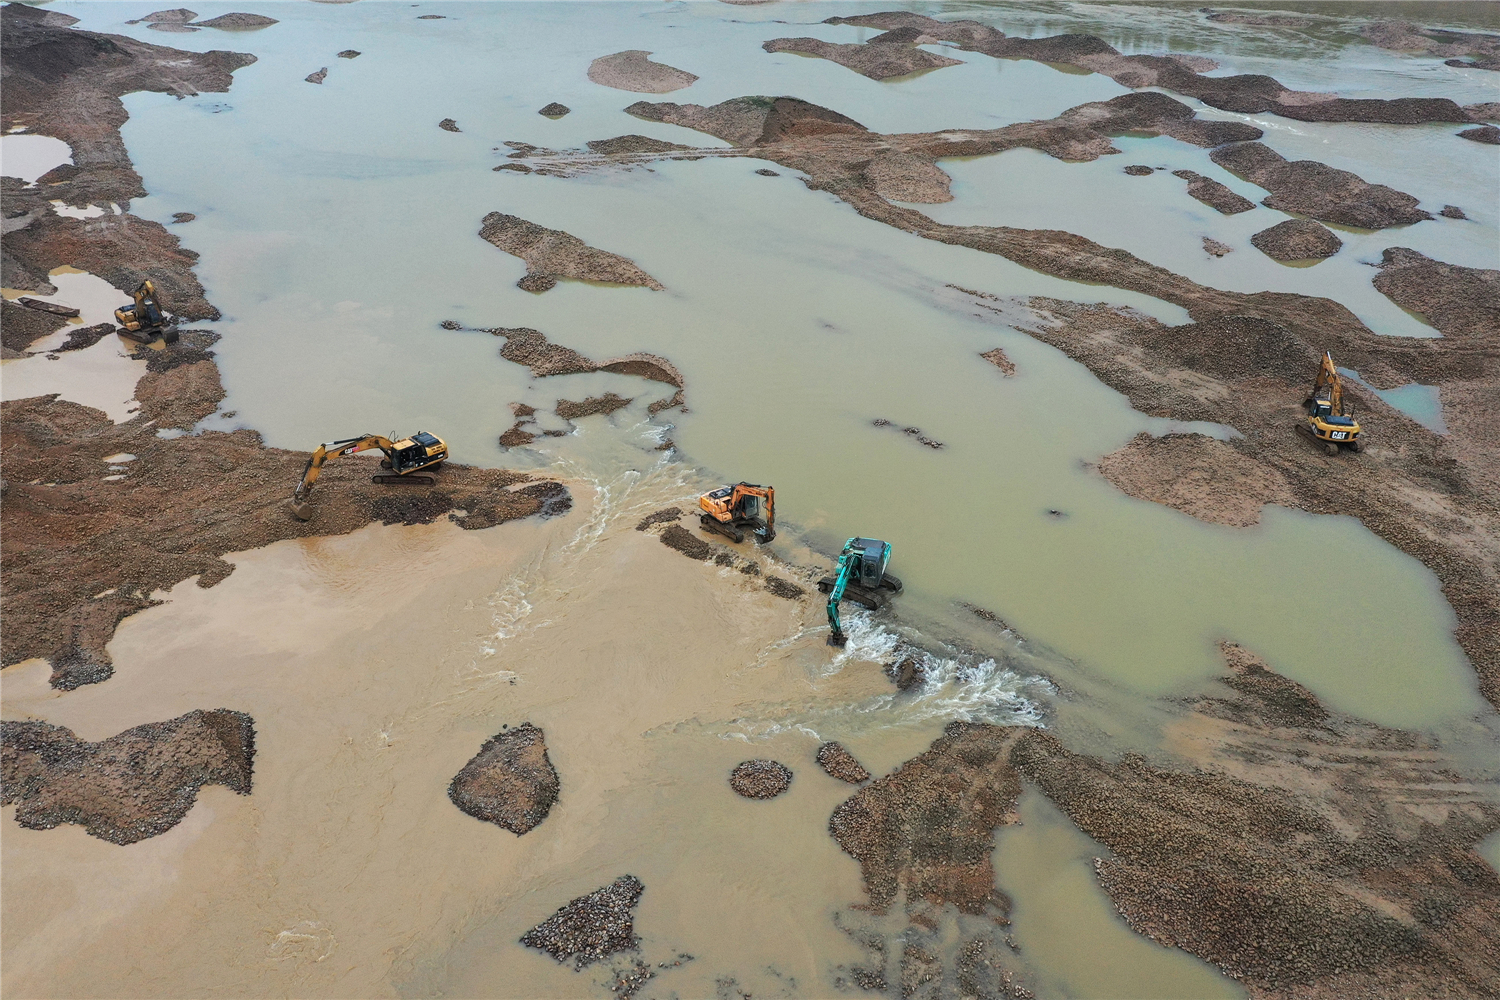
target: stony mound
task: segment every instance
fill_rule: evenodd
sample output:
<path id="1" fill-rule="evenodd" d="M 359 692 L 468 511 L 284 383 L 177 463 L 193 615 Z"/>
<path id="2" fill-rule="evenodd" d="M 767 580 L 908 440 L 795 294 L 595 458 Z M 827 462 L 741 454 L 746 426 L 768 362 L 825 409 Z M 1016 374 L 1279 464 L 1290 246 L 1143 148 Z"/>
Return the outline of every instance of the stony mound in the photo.
<path id="1" fill-rule="evenodd" d="M 1016 365 L 1011 361 L 1002 348 L 998 347 L 981 353 L 980 357 L 995 367 L 1006 377 L 1013 377 L 1017 371 Z"/>
<path id="2" fill-rule="evenodd" d="M 1483 125 L 1456 133 L 1459 137 L 1485 144 L 1500 145 L 1500 128 L 1492 125 Z"/>
<path id="3" fill-rule="evenodd" d="M 789 788 L 793 775 L 790 769 L 776 761 L 763 759 L 753 759 L 742 762 L 731 771 L 729 779 L 730 787 L 741 797 L 756 799 L 771 799 L 781 794 Z"/>
<path id="4" fill-rule="evenodd" d="M 45 830 L 66 822 L 81 825 L 89 835 L 119 844 L 129 844 L 161 834 L 179 823 L 195 803 L 198 789 L 206 784 L 221 784 L 240 794 L 250 795 L 255 748 L 253 719 L 242 712 L 221 709 L 191 712 L 174 720 L 137 726 L 95 744 L 78 739 L 69 729 L 33 721 L 0 723 L 0 775 L 3 779 L 3 804 L 17 806 L 16 821 L 23 827 Z"/>
<path id="5" fill-rule="evenodd" d="M 630 404 L 634 400 L 618 396 L 612 392 L 607 392 L 600 397 L 588 397 L 581 401 L 574 401 L 563 399 L 558 400 L 554 411 L 558 416 L 571 421 L 585 416 L 611 413 Z"/>
<path id="6" fill-rule="evenodd" d="M 1251 235 L 1251 244 L 1274 259 L 1281 261 L 1300 261 L 1326 258 L 1334 255 L 1343 247 L 1343 242 L 1332 232 L 1320 224 L 1308 219 L 1291 219 Z"/>
<path id="7" fill-rule="evenodd" d="M 263 28 L 278 23 L 276 19 L 256 14 L 235 12 L 225 14 L 207 21 L 194 22 L 194 26 L 201 27 L 236 30 Z"/>
<path id="8" fill-rule="evenodd" d="M 616 89 L 642 93 L 665 93 L 688 87 L 698 79 L 696 75 L 650 60 L 648 51 L 628 50 L 595 59 L 590 65 L 587 74 L 589 79 L 595 83 Z"/>
<path id="9" fill-rule="evenodd" d="M 1173 176 L 1189 181 L 1187 193 L 1192 197 L 1227 216 L 1254 209 L 1255 203 L 1236 193 L 1220 182 L 1207 177 L 1190 170 L 1175 170 Z"/>
<path id="10" fill-rule="evenodd" d="M 571 959 L 577 971 L 619 952 L 636 950 L 640 939 L 633 931 L 633 911 L 644 891 L 644 884 L 634 876 L 623 875 L 611 884 L 571 901 L 546 920 L 525 933 L 520 939 L 520 944 L 547 952 L 563 965 Z"/>
<path id="11" fill-rule="evenodd" d="M 1014 820 L 1013 809 L 1021 790 L 1020 779 L 1007 761 L 1013 744 L 1025 731 L 953 722 L 929 750 L 855 793 L 833 812 L 829 830 L 841 848 L 857 860 L 871 905 L 882 912 L 904 892 L 909 909 L 924 901 L 938 907 L 951 904 L 964 913 L 977 914 L 989 911 L 1002 918 L 1009 912 L 1009 901 L 996 887 L 991 859 L 994 829 Z"/>
<path id="12" fill-rule="evenodd" d="M 591 247 L 568 233 L 546 228 L 515 216 L 494 212 L 483 218 L 479 236 L 500 249 L 524 260 L 527 265 L 527 275 L 517 284 L 529 291 L 542 292 L 552 288 L 560 278 L 565 278 L 644 287 L 663 291 L 662 285 L 626 258 Z"/>
<path id="13" fill-rule="evenodd" d="M 657 524 L 674 522 L 681 519 L 682 515 L 681 509 L 677 507 L 670 507 L 650 514 L 643 518 L 636 526 L 636 531 L 644 531 Z"/>
<path id="14" fill-rule="evenodd" d="M 543 821 L 558 797 L 560 786 L 559 777 L 548 756 L 543 731 L 528 722 L 488 739 L 476 755 L 457 773 L 449 787 L 449 797 L 460 810 L 478 819 L 493 823 L 518 835 L 525 834 Z"/>
<path id="15" fill-rule="evenodd" d="M 961 65 L 962 61 L 926 51 L 908 43 L 903 44 L 892 38 L 883 44 L 836 44 L 809 37 L 771 39 L 761 46 L 768 53 L 791 52 L 828 59 L 872 79 L 884 80 L 948 66 Z M 889 32 L 871 41 L 879 41 L 894 33 Z"/>
<path id="16" fill-rule="evenodd" d="M 671 524 L 660 536 L 662 544 L 674 549 L 695 560 L 706 560 L 712 556 L 714 547 L 708 543 L 677 524 Z"/>
<path id="17" fill-rule="evenodd" d="M 546 117 L 557 119 L 565 116 L 570 113 L 571 109 L 566 106 L 556 102 L 553 102 L 540 109 L 538 113 Z"/>
<path id="18" fill-rule="evenodd" d="M 1373 185 L 1354 174 L 1312 160 L 1288 161 L 1260 142 L 1248 142 L 1215 149 L 1209 156 L 1218 165 L 1268 190 L 1271 194 L 1261 202 L 1269 207 L 1330 223 L 1368 229 L 1379 229 L 1431 219 L 1431 214 L 1417 207 L 1419 199 L 1383 185 Z"/>
<path id="19" fill-rule="evenodd" d="M 807 593 L 802 587 L 786 579 L 775 576 L 766 576 L 764 585 L 764 589 L 773 595 L 784 599 L 795 600 L 801 599 Z"/>
<path id="20" fill-rule="evenodd" d="M 618 156 L 643 153 L 662 153 L 692 149 L 690 147 L 635 134 L 630 134 L 603 140 L 591 140 L 586 143 L 587 147 L 595 153 Z"/>
<path id="21" fill-rule="evenodd" d="M 816 761 L 825 772 L 838 780 L 857 785 L 870 780 L 871 776 L 867 769 L 840 743 L 834 741 L 821 744 L 816 753 Z"/>

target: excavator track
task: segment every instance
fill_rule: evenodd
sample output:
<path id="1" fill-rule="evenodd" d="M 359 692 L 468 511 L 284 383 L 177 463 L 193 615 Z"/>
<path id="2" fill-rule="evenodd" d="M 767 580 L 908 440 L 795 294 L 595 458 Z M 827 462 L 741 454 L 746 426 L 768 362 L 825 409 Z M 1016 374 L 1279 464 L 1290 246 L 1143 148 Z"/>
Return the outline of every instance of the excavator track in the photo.
<path id="1" fill-rule="evenodd" d="M 735 526 L 722 523 L 710 515 L 704 514 L 700 516 L 700 523 L 703 530 L 723 535 L 738 543 L 744 542 L 744 531 Z"/>
<path id="2" fill-rule="evenodd" d="M 386 485 L 435 485 L 437 480 L 433 476 L 417 474 L 400 475 L 396 474 L 372 475 L 371 483 Z"/>

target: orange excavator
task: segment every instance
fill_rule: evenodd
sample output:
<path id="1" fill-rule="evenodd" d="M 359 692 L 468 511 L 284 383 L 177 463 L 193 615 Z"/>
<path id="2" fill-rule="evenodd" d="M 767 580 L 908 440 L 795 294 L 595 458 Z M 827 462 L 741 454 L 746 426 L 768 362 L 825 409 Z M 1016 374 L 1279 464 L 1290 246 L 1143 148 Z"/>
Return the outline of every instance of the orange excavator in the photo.
<path id="1" fill-rule="evenodd" d="M 742 482 L 725 486 L 699 496 L 699 503 L 702 513 L 700 519 L 702 529 L 724 535 L 738 543 L 744 540 L 748 528 L 762 545 L 775 538 L 774 519 L 774 488 Z"/>
<path id="2" fill-rule="evenodd" d="M 322 444 L 313 452 L 292 497 L 291 508 L 296 517 L 306 521 L 313 515 L 313 508 L 308 498 L 324 464 L 329 459 L 378 448 L 387 456 L 380 464 L 386 473 L 373 476 L 372 482 L 382 484 L 436 484 L 436 479 L 432 475 L 420 474 L 425 470 L 433 473 L 448 458 L 448 448 L 443 440 L 423 430 L 410 437 L 394 442 L 385 436 L 369 435 Z"/>
<path id="3" fill-rule="evenodd" d="M 1324 447 L 1328 455 L 1337 455 L 1343 447 L 1359 454 L 1363 449 L 1363 443 L 1360 439 L 1361 427 L 1354 418 L 1352 406 L 1346 413 L 1341 376 L 1329 352 L 1325 352 L 1311 395 L 1305 402 L 1307 415 L 1301 429 Z"/>

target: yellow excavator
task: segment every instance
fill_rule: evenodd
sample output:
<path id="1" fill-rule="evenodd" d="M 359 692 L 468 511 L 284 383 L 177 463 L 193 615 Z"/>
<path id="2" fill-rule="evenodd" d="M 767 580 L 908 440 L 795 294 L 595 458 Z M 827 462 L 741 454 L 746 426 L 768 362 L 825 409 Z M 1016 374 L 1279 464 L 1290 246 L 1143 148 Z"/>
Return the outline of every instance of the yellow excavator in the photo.
<path id="1" fill-rule="evenodd" d="M 742 482 L 725 486 L 701 495 L 698 500 L 702 513 L 700 519 L 702 529 L 724 535 L 738 543 L 744 540 L 746 527 L 753 532 L 758 542 L 765 544 L 774 539 L 774 488 Z M 761 513 L 763 503 L 764 517 Z"/>
<path id="2" fill-rule="evenodd" d="M 396 441 L 380 435 L 369 435 L 322 444 L 312 453 L 291 501 L 292 513 L 302 521 L 312 517 L 313 509 L 308 497 L 325 463 L 330 459 L 378 448 L 386 455 L 380 466 L 388 472 L 372 476 L 372 482 L 380 484 L 433 484 L 437 481 L 432 475 L 418 475 L 424 470 L 434 471 L 448 458 L 448 448 L 443 440 L 422 430 L 410 437 Z"/>
<path id="3" fill-rule="evenodd" d="M 1360 438 L 1361 428 L 1353 416 L 1352 405 L 1346 412 L 1341 376 L 1329 352 L 1325 352 L 1311 395 L 1305 401 L 1307 416 L 1299 428 L 1323 445 L 1328 455 L 1338 455 L 1342 447 L 1358 453 L 1364 449 Z"/>
<path id="4" fill-rule="evenodd" d="M 169 344 L 178 340 L 177 320 L 168 318 L 161 304 L 152 281 L 147 279 L 133 293 L 133 305 L 115 309 L 114 315 L 121 328 L 118 334 L 141 343 L 148 344 L 160 339 Z"/>

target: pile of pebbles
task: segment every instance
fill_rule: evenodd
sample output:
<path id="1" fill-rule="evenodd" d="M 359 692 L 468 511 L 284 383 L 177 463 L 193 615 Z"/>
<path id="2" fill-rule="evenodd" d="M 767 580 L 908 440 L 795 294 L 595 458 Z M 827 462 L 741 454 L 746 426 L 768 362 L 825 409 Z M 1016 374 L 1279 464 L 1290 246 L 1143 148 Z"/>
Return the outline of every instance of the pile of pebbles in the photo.
<path id="1" fill-rule="evenodd" d="M 753 759 L 742 762 L 733 769 L 730 775 L 729 784 L 734 791 L 743 797 L 757 799 L 770 799 L 786 791 L 793 777 L 792 771 L 778 762 L 765 759 Z"/>
<path id="2" fill-rule="evenodd" d="M 643 883 L 633 875 L 623 875 L 609 885 L 572 900 L 553 915 L 524 934 L 520 939 L 520 944 L 547 952 L 563 965 L 572 959 L 576 971 L 619 952 L 636 950 L 640 939 L 633 931 L 633 910 L 645 889 Z"/>

